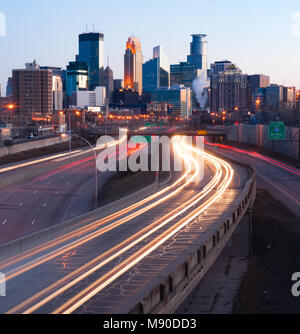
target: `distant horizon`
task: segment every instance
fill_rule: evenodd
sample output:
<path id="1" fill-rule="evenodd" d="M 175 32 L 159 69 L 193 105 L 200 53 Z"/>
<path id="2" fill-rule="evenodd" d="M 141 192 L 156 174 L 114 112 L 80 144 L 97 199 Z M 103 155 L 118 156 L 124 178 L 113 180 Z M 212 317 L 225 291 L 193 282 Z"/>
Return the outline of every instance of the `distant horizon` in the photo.
<path id="1" fill-rule="evenodd" d="M 87 33 L 86 22 L 96 22 L 91 29 L 104 34 L 105 68 L 109 56 L 109 65 L 114 73 L 114 79 L 123 79 L 123 59 L 127 38 L 134 35 L 140 39 L 145 62 L 152 58 L 153 47 L 161 44 L 172 65 L 186 60 L 193 34 L 206 34 L 208 43 L 208 66 L 216 61 L 230 60 L 247 75 L 262 74 L 270 76 L 271 84 L 300 87 L 300 68 L 299 64 L 300 46 L 300 14 L 300 6 L 296 0 L 288 0 L 283 4 L 273 3 L 269 6 L 267 1 L 262 2 L 255 0 L 250 4 L 241 3 L 235 0 L 228 0 L 225 4 L 218 0 L 213 5 L 203 1 L 187 0 L 183 3 L 177 0 L 161 2 L 154 0 L 151 4 L 141 3 L 136 0 L 128 1 L 121 12 L 120 8 L 125 4 L 118 0 L 113 3 L 93 0 L 88 0 L 84 3 L 75 3 L 70 0 L 54 0 L 50 3 L 42 3 L 38 0 L 16 0 L 12 3 L 2 4 L 0 10 L 6 17 L 6 36 L 0 36 L 1 60 L 0 82 L 2 87 L 2 96 L 6 96 L 6 85 L 12 69 L 25 68 L 25 63 L 31 62 L 35 59 L 40 66 L 51 66 L 65 68 L 78 52 L 78 34 Z M 193 7 L 192 11 L 186 10 Z"/>

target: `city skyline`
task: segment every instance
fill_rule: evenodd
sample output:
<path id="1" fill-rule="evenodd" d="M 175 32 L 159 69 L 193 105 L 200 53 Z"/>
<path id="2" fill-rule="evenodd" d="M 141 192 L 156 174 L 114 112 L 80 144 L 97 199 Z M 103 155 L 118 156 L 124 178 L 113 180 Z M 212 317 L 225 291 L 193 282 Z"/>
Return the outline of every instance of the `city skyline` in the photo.
<path id="1" fill-rule="evenodd" d="M 297 22 L 291 18 L 300 8 L 295 0 L 288 1 L 283 5 L 273 3 L 271 8 L 266 3 L 255 6 L 258 1 L 248 4 L 242 4 L 232 0 L 225 5 L 218 1 L 218 11 L 214 12 L 214 6 L 206 3 L 190 0 L 182 4 L 178 1 L 160 3 L 160 10 L 147 4 L 131 1 L 126 5 L 125 16 L 123 11 L 119 11 L 121 2 L 116 1 L 114 4 L 102 3 L 92 0 L 87 1 L 83 4 L 74 4 L 68 0 L 59 3 L 55 1 L 50 4 L 42 4 L 35 0 L 30 0 L 25 3 L 16 0 L 14 4 L 3 4 L 0 9 L 6 16 L 6 36 L 0 38 L 1 49 L 9 50 L 1 59 L 0 82 L 2 86 L 2 96 L 5 95 L 6 82 L 13 68 L 23 68 L 24 63 L 37 59 L 38 63 L 44 66 L 59 66 L 65 68 L 78 52 L 78 35 L 91 30 L 99 31 L 105 35 L 105 60 L 109 55 L 110 65 L 115 74 L 115 78 L 123 78 L 123 66 L 124 42 L 132 35 L 138 37 L 143 46 L 144 62 L 152 58 L 152 48 L 156 45 L 162 45 L 171 63 L 175 64 L 186 59 L 190 45 L 190 34 L 201 33 L 207 34 L 208 46 L 208 64 L 218 60 L 227 59 L 235 63 L 247 74 L 269 74 L 273 83 L 299 87 L 300 70 L 297 59 L 300 49 L 300 36 L 293 35 Z M 39 18 L 27 8 L 31 5 L 40 13 Z M 235 11 L 231 14 L 230 4 L 235 6 Z M 130 15 L 136 18 L 128 21 Z M 86 30 L 86 22 L 91 23 Z M 187 11 L 192 6 L 193 12 Z M 101 8 L 101 16 L 97 10 Z M 63 18 L 68 24 L 64 25 Z M 32 24 L 33 17 L 36 24 Z M 179 20 L 180 24 L 174 24 Z"/>

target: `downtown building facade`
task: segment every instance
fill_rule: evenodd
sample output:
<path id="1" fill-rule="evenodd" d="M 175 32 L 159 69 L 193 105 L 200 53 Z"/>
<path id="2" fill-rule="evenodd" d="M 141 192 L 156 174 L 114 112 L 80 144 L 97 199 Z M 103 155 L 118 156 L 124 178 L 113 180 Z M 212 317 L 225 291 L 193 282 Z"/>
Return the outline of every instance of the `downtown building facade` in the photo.
<path id="1" fill-rule="evenodd" d="M 40 114 L 43 117 L 47 117 L 52 114 L 53 108 L 52 71 L 48 69 L 40 69 L 40 67 L 35 61 L 32 63 L 27 63 L 25 69 L 16 69 L 12 71 L 13 102 L 16 104 L 17 111 L 20 117 L 19 122 L 22 124 L 27 124 L 31 123 L 33 118 Z"/>
<path id="2" fill-rule="evenodd" d="M 63 109 L 64 90 L 63 87 L 63 73 L 61 68 L 59 67 L 41 66 L 40 69 L 43 70 L 51 70 L 52 76 L 52 82 L 53 102 L 53 111 L 58 111 Z"/>
<path id="3" fill-rule="evenodd" d="M 164 53 L 161 46 L 158 46 L 153 49 L 153 59 L 150 60 L 143 64 L 143 91 L 149 92 L 157 88 L 162 87 L 170 87 L 170 63 L 167 57 Z"/>
<path id="4" fill-rule="evenodd" d="M 248 75 L 243 73 L 237 66 L 233 64 L 224 71 L 222 71 L 217 74 L 211 74 L 210 100 L 211 110 L 214 113 L 218 113 L 223 111 L 232 112 L 239 112 L 243 115 L 243 112 L 248 112 L 249 108 L 249 98 Z"/>
<path id="5" fill-rule="evenodd" d="M 133 89 L 138 92 L 141 97 L 143 90 L 143 56 L 142 52 L 141 43 L 138 38 L 134 37 L 129 37 L 129 38 L 126 44 L 126 49 L 124 57 L 124 86 L 125 90 Z"/>
<path id="6" fill-rule="evenodd" d="M 178 116 L 186 118 L 191 116 L 192 112 L 192 93 L 191 89 L 186 87 L 183 85 L 174 85 L 170 87 L 163 87 L 155 89 L 151 93 L 151 109 L 161 109 L 158 107 L 163 104 L 168 106 L 168 113 L 173 116 Z"/>
<path id="7" fill-rule="evenodd" d="M 234 64 L 230 61 L 226 60 L 222 61 L 217 61 L 214 63 L 210 65 L 210 75 L 216 75 L 220 73 L 221 72 L 223 72 L 232 66 Z"/>
<path id="8" fill-rule="evenodd" d="M 79 108 L 83 109 L 91 107 L 101 107 L 105 106 L 106 100 L 106 89 L 107 88 L 98 86 L 94 91 L 81 91 L 73 92 L 72 97 L 72 108 Z"/>
<path id="9" fill-rule="evenodd" d="M 85 62 L 78 62 L 74 61 L 76 62 L 70 62 L 68 66 L 67 65 L 66 78 L 66 90 L 67 104 L 70 104 L 70 99 L 72 96 L 73 92 L 81 91 L 84 90 L 88 90 L 89 86 L 89 72 L 88 67 Z"/>

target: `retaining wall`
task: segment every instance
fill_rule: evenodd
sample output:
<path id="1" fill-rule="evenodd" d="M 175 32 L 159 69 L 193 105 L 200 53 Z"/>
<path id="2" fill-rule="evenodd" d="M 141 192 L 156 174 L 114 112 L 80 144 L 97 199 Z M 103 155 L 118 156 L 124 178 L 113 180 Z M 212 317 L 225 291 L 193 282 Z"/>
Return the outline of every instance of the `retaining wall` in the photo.
<path id="1" fill-rule="evenodd" d="M 31 141 L 26 142 L 12 145 L 13 146 L 4 147 L 0 147 L 0 159 L 2 156 L 13 155 L 22 152 L 37 149 L 54 145 L 62 143 L 68 141 L 68 138 L 63 138 L 60 136 L 56 136 L 58 137 L 54 137 L 50 138 Z"/>
<path id="2" fill-rule="evenodd" d="M 287 155 L 296 159 L 300 159 L 300 147 L 299 149 L 300 141 L 299 128 L 289 127 L 286 128 L 286 140 L 282 141 L 277 140 L 273 141 L 269 139 L 268 130 L 268 126 L 264 125 L 239 124 L 232 127 L 227 138 L 231 141 L 244 143 L 256 145 L 263 148 L 267 149 Z"/>

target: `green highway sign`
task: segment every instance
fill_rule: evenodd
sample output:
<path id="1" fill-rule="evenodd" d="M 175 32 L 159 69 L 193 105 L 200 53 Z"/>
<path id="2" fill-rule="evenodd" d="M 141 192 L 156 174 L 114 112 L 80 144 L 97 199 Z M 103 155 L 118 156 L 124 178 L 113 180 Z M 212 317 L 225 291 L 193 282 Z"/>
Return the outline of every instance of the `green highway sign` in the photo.
<path id="1" fill-rule="evenodd" d="M 157 124 L 149 123 L 145 123 L 145 127 L 149 127 L 153 128 L 154 127 L 158 127 L 158 125 Z"/>
<path id="2" fill-rule="evenodd" d="M 144 144 L 146 140 L 147 143 L 151 143 L 152 141 L 152 136 L 135 136 L 131 138 L 131 142 L 135 144 Z"/>
<path id="3" fill-rule="evenodd" d="M 285 122 L 271 122 L 269 126 L 269 139 L 272 140 L 286 140 L 286 127 L 284 123 Z"/>

